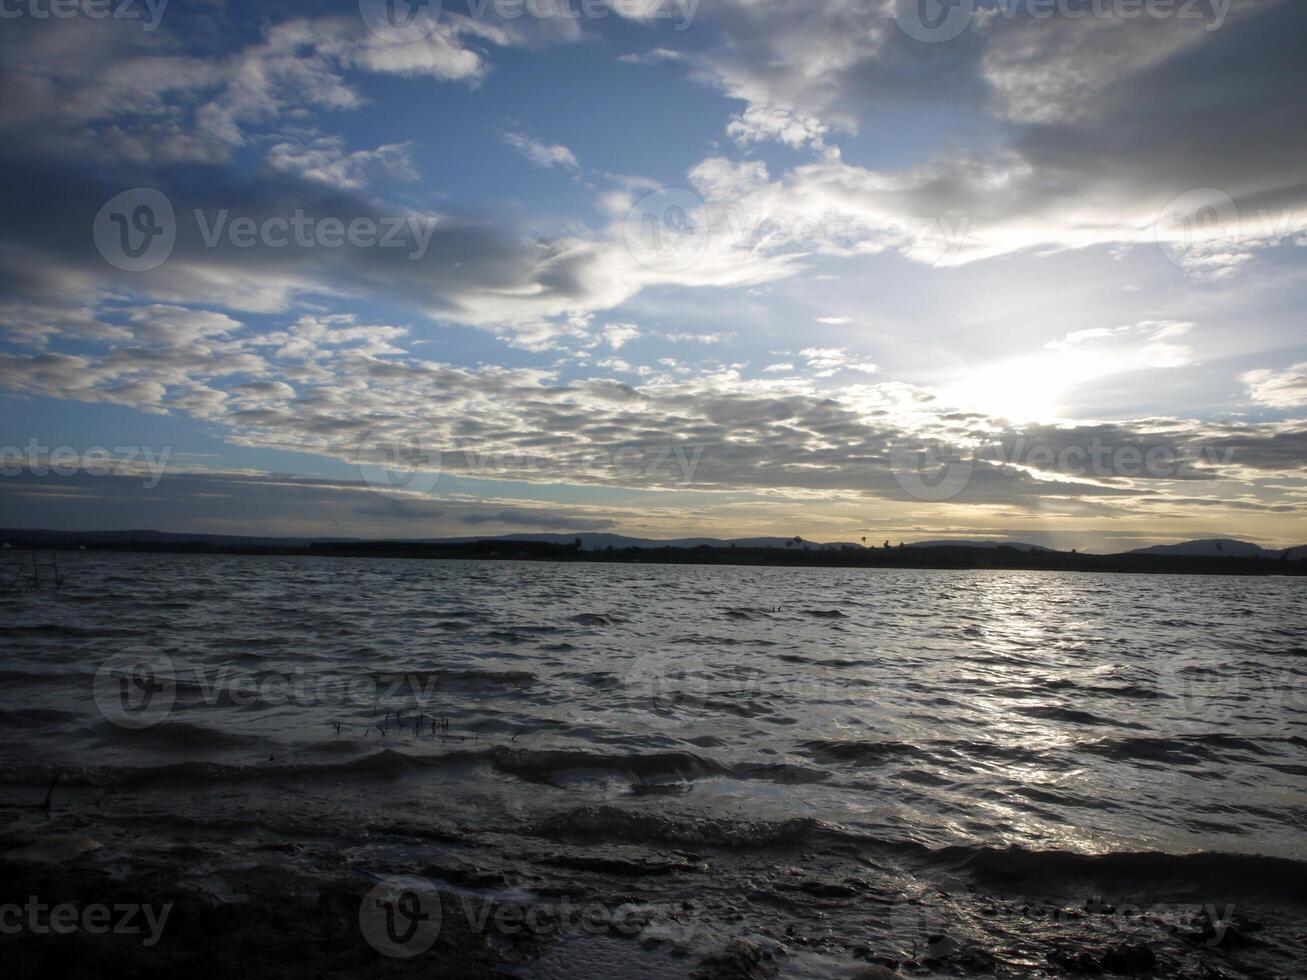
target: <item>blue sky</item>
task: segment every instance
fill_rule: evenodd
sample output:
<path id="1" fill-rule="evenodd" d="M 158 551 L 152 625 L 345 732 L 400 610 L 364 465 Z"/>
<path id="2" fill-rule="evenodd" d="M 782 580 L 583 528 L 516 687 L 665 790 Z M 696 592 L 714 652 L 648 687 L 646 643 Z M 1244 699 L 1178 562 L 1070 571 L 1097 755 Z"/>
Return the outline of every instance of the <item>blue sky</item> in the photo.
<path id="1" fill-rule="evenodd" d="M 646 536 L 796 534 L 819 540 L 1008 536 L 1098 550 L 1184 538 L 1237 535 L 1271 546 L 1302 544 L 1307 434 L 1307 342 L 1302 328 L 1307 222 L 1300 44 L 1307 14 L 1296 2 L 1212 0 L 1179 10 L 1060 0 L 1045 17 L 1020 4 L 958 3 L 961 19 L 930 30 L 933 0 L 636 0 L 452 2 L 416 9 L 415 27 L 396 36 L 374 0 L 268 5 L 172 0 L 144 21 L 16 0 L 4 9 L 0 161 L 0 525 L 256 533 L 436 536 L 542 530 L 611 530 Z M 114 465 L 86 466 L 90 449 L 108 449 Z M 77 460 L 49 472 L 54 451 Z M 296 214 L 311 231 L 288 238 Z"/>

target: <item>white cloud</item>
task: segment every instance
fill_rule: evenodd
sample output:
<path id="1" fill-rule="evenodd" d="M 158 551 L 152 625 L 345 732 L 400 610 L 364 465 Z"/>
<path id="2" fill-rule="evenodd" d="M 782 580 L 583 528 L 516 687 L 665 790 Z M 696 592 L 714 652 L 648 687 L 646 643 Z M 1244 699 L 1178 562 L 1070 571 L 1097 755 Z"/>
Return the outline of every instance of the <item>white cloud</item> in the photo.
<path id="1" fill-rule="evenodd" d="M 579 164 L 572 152 L 567 147 L 557 144 L 547 144 L 519 133 L 508 132 L 502 135 L 504 142 L 534 163 L 545 168 L 559 167 L 570 170 L 579 170 Z"/>
<path id="2" fill-rule="evenodd" d="M 688 342 L 709 345 L 721 343 L 728 335 L 720 333 L 667 332 L 662 335 L 670 342 Z"/>
<path id="3" fill-rule="evenodd" d="M 159 304 L 129 309 L 128 316 L 132 323 L 131 337 L 136 341 L 173 347 L 181 347 L 205 341 L 211 338 L 224 338 L 241 329 L 242 324 L 223 313 Z"/>
<path id="4" fill-rule="evenodd" d="M 155 307 L 139 310 L 135 321 L 160 327 L 152 341 L 80 354 L 0 355 L 0 388 L 21 395 L 121 404 L 156 413 L 184 413 L 216 427 L 233 443 L 355 461 L 363 437 L 429 446 L 442 452 L 442 471 L 485 479 L 676 490 L 686 487 L 679 470 L 595 468 L 586 461 L 622 445 L 653 459 L 670 447 L 703 451 L 693 478 L 694 489 L 789 493 L 834 505 L 843 498 L 912 504 L 887 463 L 896 441 L 928 438 L 981 447 L 1023 436 L 1032 445 L 1082 445 L 1094 438 L 1109 444 L 1228 448 L 1234 453 L 1218 484 L 1187 479 L 1177 493 L 1152 476 L 1103 482 L 1070 472 L 1044 476 L 986 455 L 954 506 L 1015 506 L 1039 512 L 1140 518 L 1168 499 L 1176 512 L 1239 508 L 1276 514 L 1294 504 L 1267 482 L 1305 469 L 1307 431 L 1300 422 L 1253 426 L 1156 419 L 1127 423 L 1011 427 L 990 414 L 960 415 L 935 393 L 900 382 L 822 384 L 836 372 L 873 370 L 841 348 L 804 349 L 805 376 L 745 379 L 736 368 L 697 370 L 672 358 L 660 359 L 661 372 L 608 357 L 598 367 L 641 377 L 639 386 L 599 376 L 560 382 L 553 370 L 487 365 L 472 368 L 416 358 L 401 347 L 403 327 L 362 323 L 349 314 L 303 317 L 265 336 L 200 310 Z M 1130 330 L 1145 342 L 1177 333 L 1179 323 Z M 1228 480 L 1246 480 L 1246 497 L 1230 501 Z M 506 463 L 484 472 L 476 461 L 488 457 Z"/>
<path id="5" fill-rule="evenodd" d="M 665 48 L 656 48 L 645 52 L 621 54 L 617 59 L 620 63 L 643 65 L 649 65 L 668 62 L 679 62 L 685 60 L 685 56 L 679 52 Z"/>
<path id="6" fill-rule="evenodd" d="M 774 140 L 795 148 L 810 145 L 818 150 L 823 147 L 827 127 L 815 117 L 804 115 L 791 108 L 769 104 L 765 105 L 751 105 L 741 114 L 732 119 L 727 128 L 728 135 L 739 144 L 743 145 Z"/>
<path id="7" fill-rule="evenodd" d="M 851 371 L 870 374 L 876 373 L 879 369 L 875 363 L 850 356 L 846 348 L 808 348 L 800 351 L 800 356 L 806 359 L 808 369 L 815 377 L 822 378 L 829 377 L 841 371 Z"/>
<path id="8" fill-rule="evenodd" d="M 605 325 L 601 331 L 602 338 L 607 345 L 615 350 L 619 349 L 628 342 L 637 338 L 642 334 L 636 324 L 626 323 L 614 323 Z"/>
<path id="9" fill-rule="evenodd" d="M 224 161 L 250 141 L 249 128 L 290 119 L 303 120 L 308 110 L 350 111 L 361 108 L 367 100 L 345 76 L 351 70 L 475 83 L 488 69 L 480 54 L 463 44 L 463 36 L 476 32 L 469 21 L 445 18 L 427 38 L 407 44 L 392 44 L 369 32 L 359 17 L 295 18 L 267 27 L 258 41 L 236 50 L 210 55 L 179 54 L 174 39 L 164 33 L 106 31 L 82 18 L 38 24 L 12 22 L 23 38 L 14 37 L 2 76 L 7 89 L 12 80 L 17 94 L 0 113 L 0 129 L 23 133 L 32 145 L 74 156 L 90 153 L 149 163 L 171 160 Z"/>
<path id="10" fill-rule="evenodd" d="M 272 146 L 268 153 L 268 163 L 276 169 L 296 173 L 306 178 L 332 186 L 352 190 L 364 189 L 374 178 L 381 177 L 408 181 L 417 180 L 419 176 L 412 159 L 413 144 L 409 143 L 386 144 L 373 150 L 362 150 L 346 153 L 342 137 L 317 137 L 307 143 L 280 142 Z"/>
<path id="11" fill-rule="evenodd" d="M 1248 386 L 1251 399 L 1260 404 L 1283 409 L 1307 406 L 1307 362 L 1296 364 L 1284 370 L 1258 369 L 1241 374 L 1241 380 Z"/>

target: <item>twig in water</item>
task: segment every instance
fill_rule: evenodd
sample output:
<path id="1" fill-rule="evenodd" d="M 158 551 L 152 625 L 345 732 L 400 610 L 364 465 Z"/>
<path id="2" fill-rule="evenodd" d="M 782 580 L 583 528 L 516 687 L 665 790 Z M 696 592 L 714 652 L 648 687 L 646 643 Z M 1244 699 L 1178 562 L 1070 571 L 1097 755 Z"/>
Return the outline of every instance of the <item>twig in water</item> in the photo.
<path id="1" fill-rule="evenodd" d="M 42 805 L 42 809 L 47 816 L 52 812 L 52 799 L 54 790 L 60 778 L 60 773 L 56 770 L 49 787 L 44 801 Z"/>

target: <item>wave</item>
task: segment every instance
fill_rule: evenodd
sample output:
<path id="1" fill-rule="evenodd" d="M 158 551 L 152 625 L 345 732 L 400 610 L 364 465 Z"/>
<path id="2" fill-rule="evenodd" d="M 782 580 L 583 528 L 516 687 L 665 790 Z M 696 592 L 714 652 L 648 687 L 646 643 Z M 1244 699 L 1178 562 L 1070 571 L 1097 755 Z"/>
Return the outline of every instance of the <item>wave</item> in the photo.
<path id="1" fill-rule="evenodd" d="M 1096 715 L 1089 712 L 1056 705 L 1037 705 L 1013 708 L 1015 713 L 1034 718 L 1059 721 L 1088 726 L 1109 726 L 1139 728 L 1138 725 L 1124 723 Z"/>
<path id="2" fill-rule="evenodd" d="M 811 740 L 800 744 L 799 748 L 802 753 L 817 760 L 871 766 L 899 760 L 929 760 L 939 762 L 944 755 L 962 756 L 1025 763 L 1037 761 L 1041 758 L 1040 752 L 1018 746 L 975 740 L 937 740 L 915 743 L 891 740 Z"/>
<path id="3" fill-rule="evenodd" d="M 231 732 L 182 721 L 169 720 L 146 728 L 131 730 L 106 722 L 100 726 L 101 737 L 108 741 L 120 741 L 137 745 L 143 741 L 155 743 L 152 747 L 180 751 L 188 751 L 198 748 L 213 750 L 246 746 L 264 747 L 274 744 L 264 736 Z"/>
<path id="4" fill-rule="evenodd" d="M 23 728 L 35 726 L 79 721 L 82 716 L 77 713 L 51 708 L 33 708 L 0 709 L 0 728 Z"/>
<path id="5" fill-rule="evenodd" d="M 1139 685 L 1128 684 L 1123 686 L 1100 685 L 1083 688 L 1087 693 L 1113 698 L 1123 698 L 1135 700 L 1165 700 L 1166 695 L 1152 688 Z"/>
<path id="6" fill-rule="evenodd" d="M 822 761 L 849 762 L 864 765 L 873 765 L 899 759 L 929 757 L 929 753 L 922 747 L 911 743 L 895 741 L 825 740 L 813 740 L 801 743 L 800 749 L 805 755 Z"/>
<path id="7" fill-rule="evenodd" d="M 63 670 L 39 671 L 5 670 L 0 669 L 0 685 L 20 687 L 27 685 L 66 685 L 70 686 L 89 685 L 94 675 L 87 672 Z"/>
<path id="8" fill-rule="evenodd" d="M 825 772 L 783 763 L 726 764 L 707 756 L 679 751 L 637 754 L 605 754 L 575 750 L 540 750 L 501 745 L 483 748 L 459 748 L 424 755 L 387 748 L 369 754 L 333 762 L 248 765 L 195 761 L 144 767 L 84 767 L 71 769 L 34 765 L 0 767 L 0 783 L 42 783 L 61 771 L 65 782 L 85 785 L 138 787 L 252 781 L 267 779 L 312 779 L 330 777 L 396 778 L 411 772 L 463 766 L 484 766 L 527 782 L 550 783 L 590 772 L 624 777 L 634 783 L 666 781 L 688 782 L 704 778 L 719 777 L 787 784 L 818 783 L 827 778 Z M 264 741 L 253 736 L 232 735 L 177 722 L 127 734 L 132 738 L 156 732 L 162 741 L 178 741 L 189 747 L 217 740 L 219 744 L 244 744 Z"/>
<path id="9" fill-rule="evenodd" d="M 827 658 L 811 658 L 793 654 L 777 655 L 777 659 L 784 662 L 826 667 L 843 668 L 867 666 L 867 661 L 862 659 L 844 658 L 839 657 Z"/>
<path id="10" fill-rule="evenodd" d="M 488 639 L 511 644 L 519 644 L 531 642 L 532 638 L 524 633 L 511 630 L 490 630 L 483 635 Z"/>
<path id="11" fill-rule="evenodd" d="M 800 846 L 829 831 L 826 825 L 814 818 L 792 818 L 777 820 L 735 820 L 716 818 L 678 818 L 645 809 L 635 810 L 605 805 L 595 805 L 575 808 L 544 818 L 528 828 L 528 833 L 555 841 L 589 843 L 599 840 L 610 842 L 640 844 L 654 842 L 693 847 L 709 846 L 732 849 L 755 849 L 783 846 Z"/>
<path id="12" fill-rule="evenodd" d="M 957 845 L 927 852 L 932 860 L 990 879 L 1014 882 L 1056 882 L 1063 888 L 1069 883 L 1090 881 L 1124 889 L 1135 887 L 1157 895 L 1165 886 L 1201 890 L 1209 896 L 1226 896 L 1232 891 L 1272 892 L 1301 901 L 1307 901 L 1307 861 L 1279 857 L 1207 851 L 1178 854 L 1154 851 L 1138 852 L 1125 851 L 1091 854 L 1060 850 L 1035 850 L 1017 847 L 1002 849 Z"/>
<path id="13" fill-rule="evenodd" d="M 1181 765 L 1193 765 L 1220 760 L 1221 751 L 1237 751 L 1259 756 L 1270 754 L 1264 743 L 1278 741 L 1287 744 L 1295 744 L 1292 738 L 1278 739 L 1252 739 L 1221 733 L 1203 733 L 1162 737 L 1146 737 L 1110 738 L 1079 744 L 1080 750 L 1115 760 L 1141 760 L 1146 762 Z"/>
<path id="14" fill-rule="evenodd" d="M 574 750 L 537 750 L 497 747 L 479 754 L 497 770 L 530 781 L 548 781 L 572 772 L 589 770 L 631 776 L 642 780 L 672 778 L 690 780 L 727 773 L 729 768 L 708 757 L 686 752 L 669 752 L 638 755 L 610 755 Z"/>
<path id="15" fill-rule="evenodd" d="M 537 679 L 536 674 L 522 670 L 494 670 L 471 668 L 376 672 L 371 675 L 378 683 L 395 686 L 400 690 L 420 690 L 430 685 L 450 682 L 461 683 L 471 683 L 488 682 L 493 684 L 520 685 L 535 683 Z"/>
<path id="16" fill-rule="evenodd" d="M 1207 851 L 1177 854 L 1154 851 L 1122 851 L 1098 854 L 1016 847 L 994 848 L 973 843 L 934 848 L 915 840 L 872 837 L 809 817 L 753 820 L 669 815 L 656 811 L 607 805 L 587 805 L 551 815 L 528 827 L 528 833 L 560 842 L 650 844 L 759 850 L 800 847 L 878 852 L 895 857 L 893 862 L 926 865 L 951 875 L 966 874 L 989 883 L 1033 892 L 1138 893 L 1155 895 L 1166 889 L 1223 897 L 1236 893 L 1272 894 L 1298 901 L 1307 901 L 1307 862 L 1289 858 Z"/>
<path id="17" fill-rule="evenodd" d="M 97 639 L 108 638 L 122 638 L 142 635 L 143 631 L 127 627 L 111 627 L 105 626 L 87 627 L 68 624 L 46 623 L 20 626 L 0 626 L 0 637 L 20 637 L 24 636 Z"/>

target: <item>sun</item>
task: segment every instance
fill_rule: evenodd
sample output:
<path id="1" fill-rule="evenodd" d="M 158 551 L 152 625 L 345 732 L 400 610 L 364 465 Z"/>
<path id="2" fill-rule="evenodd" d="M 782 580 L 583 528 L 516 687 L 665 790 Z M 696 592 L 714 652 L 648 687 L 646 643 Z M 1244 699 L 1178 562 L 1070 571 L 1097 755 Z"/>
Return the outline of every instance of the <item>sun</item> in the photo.
<path id="1" fill-rule="evenodd" d="M 975 371 L 942 391 L 942 399 L 950 404 L 1018 424 L 1053 420 L 1059 417 L 1068 389 L 1080 380 L 1078 373 L 1062 354 L 1053 352 L 1042 353 L 991 364 Z"/>

